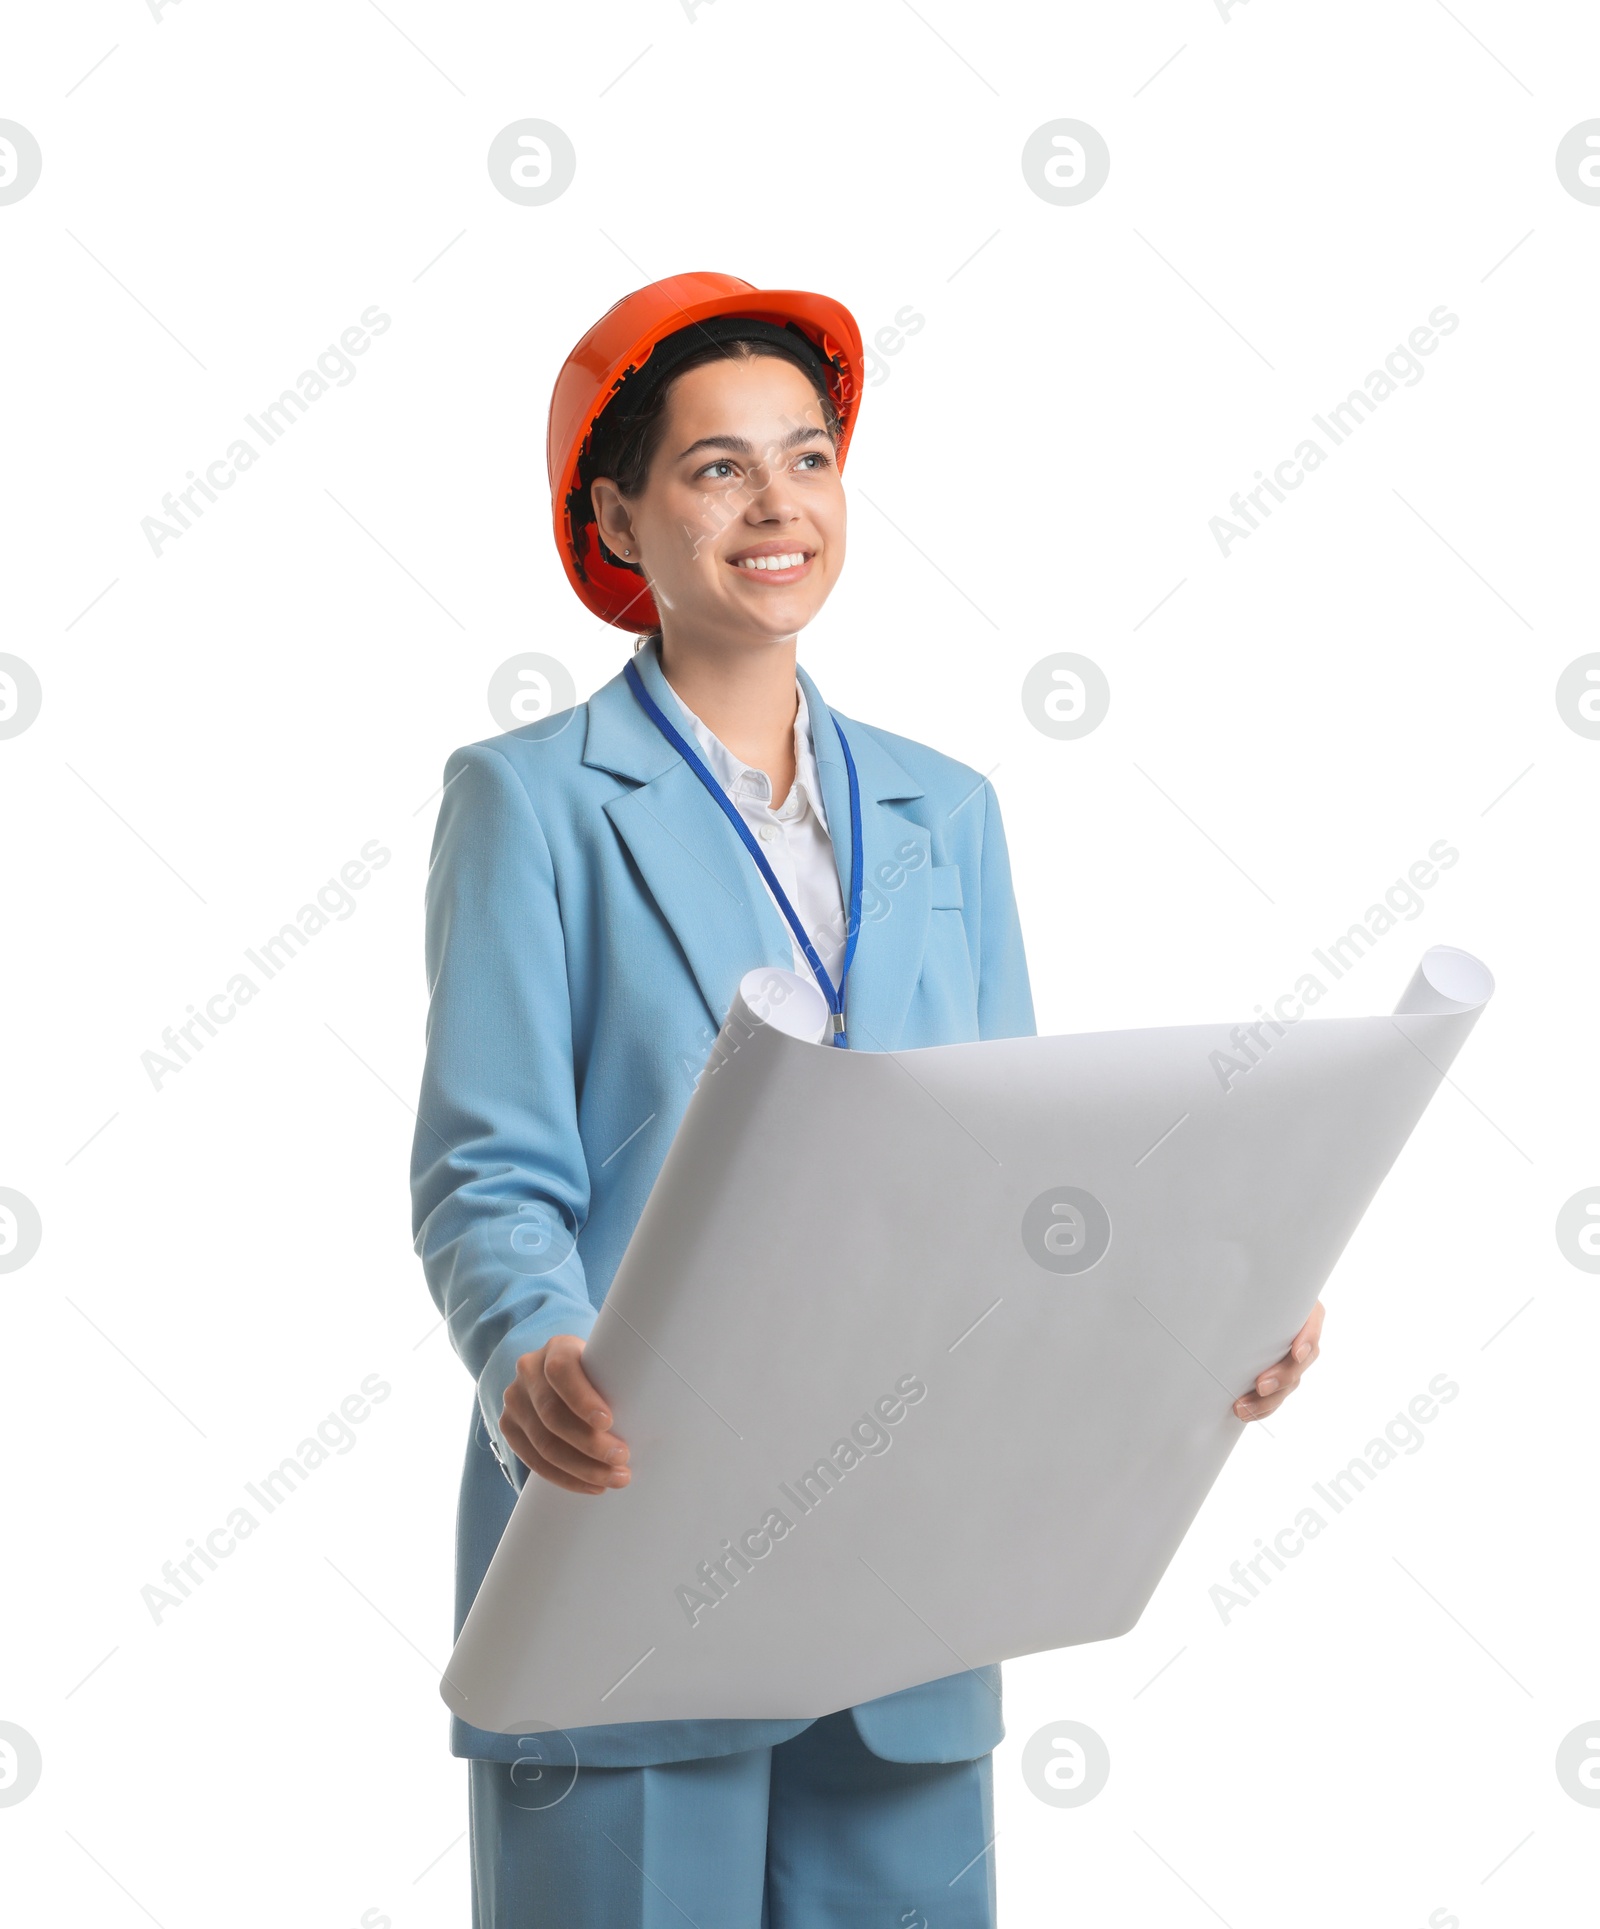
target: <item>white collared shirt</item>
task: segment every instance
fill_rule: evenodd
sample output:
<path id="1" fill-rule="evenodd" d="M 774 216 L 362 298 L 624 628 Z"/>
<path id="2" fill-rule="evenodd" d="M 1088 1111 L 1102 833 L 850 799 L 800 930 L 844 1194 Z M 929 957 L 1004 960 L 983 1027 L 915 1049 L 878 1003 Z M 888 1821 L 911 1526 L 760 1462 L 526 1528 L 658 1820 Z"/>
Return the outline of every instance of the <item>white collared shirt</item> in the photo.
<path id="1" fill-rule="evenodd" d="M 847 919 L 824 806 L 805 692 L 796 680 L 798 704 L 794 727 L 796 776 L 785 800 L 775 808 L 771 803 L 772 783 L 766 772 L 743 762 L 678 698 L 713 776 L 718 780 L 754 834 L 835 986 L 846 943 Z M 789 932 L 794 970 L 811 983 L 815 975 L 785 918 L 784 929 Z"/>

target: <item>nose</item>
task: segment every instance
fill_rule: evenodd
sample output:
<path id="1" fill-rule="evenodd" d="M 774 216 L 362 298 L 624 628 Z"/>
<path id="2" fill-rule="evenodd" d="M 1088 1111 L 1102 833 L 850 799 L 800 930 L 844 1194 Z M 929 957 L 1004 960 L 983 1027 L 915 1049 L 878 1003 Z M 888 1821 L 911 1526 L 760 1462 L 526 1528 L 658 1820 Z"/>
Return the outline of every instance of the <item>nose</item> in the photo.
<path id="1" fill-rule="evenodd" d="M 748 502 L 744 518 L 749 522 L 794 521 L 798 514 L 789 486 L 789 476 L 785 469 L 774 470 L 769 464 L 759 463 L 752 466 L 747 473 Z"/>

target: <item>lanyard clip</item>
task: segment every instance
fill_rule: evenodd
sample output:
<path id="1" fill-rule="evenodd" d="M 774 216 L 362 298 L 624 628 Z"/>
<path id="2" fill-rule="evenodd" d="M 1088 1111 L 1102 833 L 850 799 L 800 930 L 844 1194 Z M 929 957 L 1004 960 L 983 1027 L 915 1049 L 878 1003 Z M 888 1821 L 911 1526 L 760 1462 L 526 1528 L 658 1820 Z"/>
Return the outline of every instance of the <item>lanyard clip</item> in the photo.
<path id="1" fill-rule="evenodd" d="M 845 1020 L 842 1012 L 831 1012 L 830 1016 L 831 1032 L 831 1043 L 836 1046 L 842 1046 L 846 1045 L 845 1028 Z"/>

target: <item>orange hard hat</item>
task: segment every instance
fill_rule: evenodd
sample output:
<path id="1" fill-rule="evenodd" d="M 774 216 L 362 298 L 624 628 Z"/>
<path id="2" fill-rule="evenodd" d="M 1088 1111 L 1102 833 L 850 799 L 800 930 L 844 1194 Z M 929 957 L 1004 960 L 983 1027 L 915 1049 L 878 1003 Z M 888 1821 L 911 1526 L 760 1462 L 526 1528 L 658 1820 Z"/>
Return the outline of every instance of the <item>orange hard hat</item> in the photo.
<path id="1" fill-rule="evenodd" d="M 797 290 L 762 290 L 735 276 L 705 272 L 676 275 L 650 284 L 621 299 L 590 328 L 567 357 L 553 390 L 547 436 L 547 456 L 556 542 L 570 583 L 588 608 L 609 623 L 643 633 L 657 629 L 659 620 L 649 588 L 640 575 L 606 559 L 580 483 L 580 466 L 598 419 L 627 376 L 643 366 L 662 339 L 716 318 L 749 318 L 772 329 L 796 330 L 822 358 L 827 386 L 841 423 L 836 456 L 842 468 L 862 390 L 864 362 L 860 331 L 850 311 L 833 298 Z M 706 330 L 707 341 L 727 337 L 728 329 Z"/>

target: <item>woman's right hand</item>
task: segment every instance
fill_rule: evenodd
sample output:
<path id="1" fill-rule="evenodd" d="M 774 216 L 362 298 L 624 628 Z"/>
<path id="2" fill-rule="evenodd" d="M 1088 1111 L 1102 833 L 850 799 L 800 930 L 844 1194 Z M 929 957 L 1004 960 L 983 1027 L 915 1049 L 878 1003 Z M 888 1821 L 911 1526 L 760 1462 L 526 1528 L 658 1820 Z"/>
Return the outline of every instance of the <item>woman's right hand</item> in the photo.
<path id="1" fill-rule="evenodd" d="M 573 1335 L 556 1335 L 541 1348 L 518 1359 L 515 1379 L 506 1392 L 499 1426 L 504 1439 L 531 1472 L 570 1492 L 592 1495 L 629 1484 L 627 1443 L 610 1431 L 611 1412 L 584 1373 L 581 1362 L 585 1341 Z"/>

